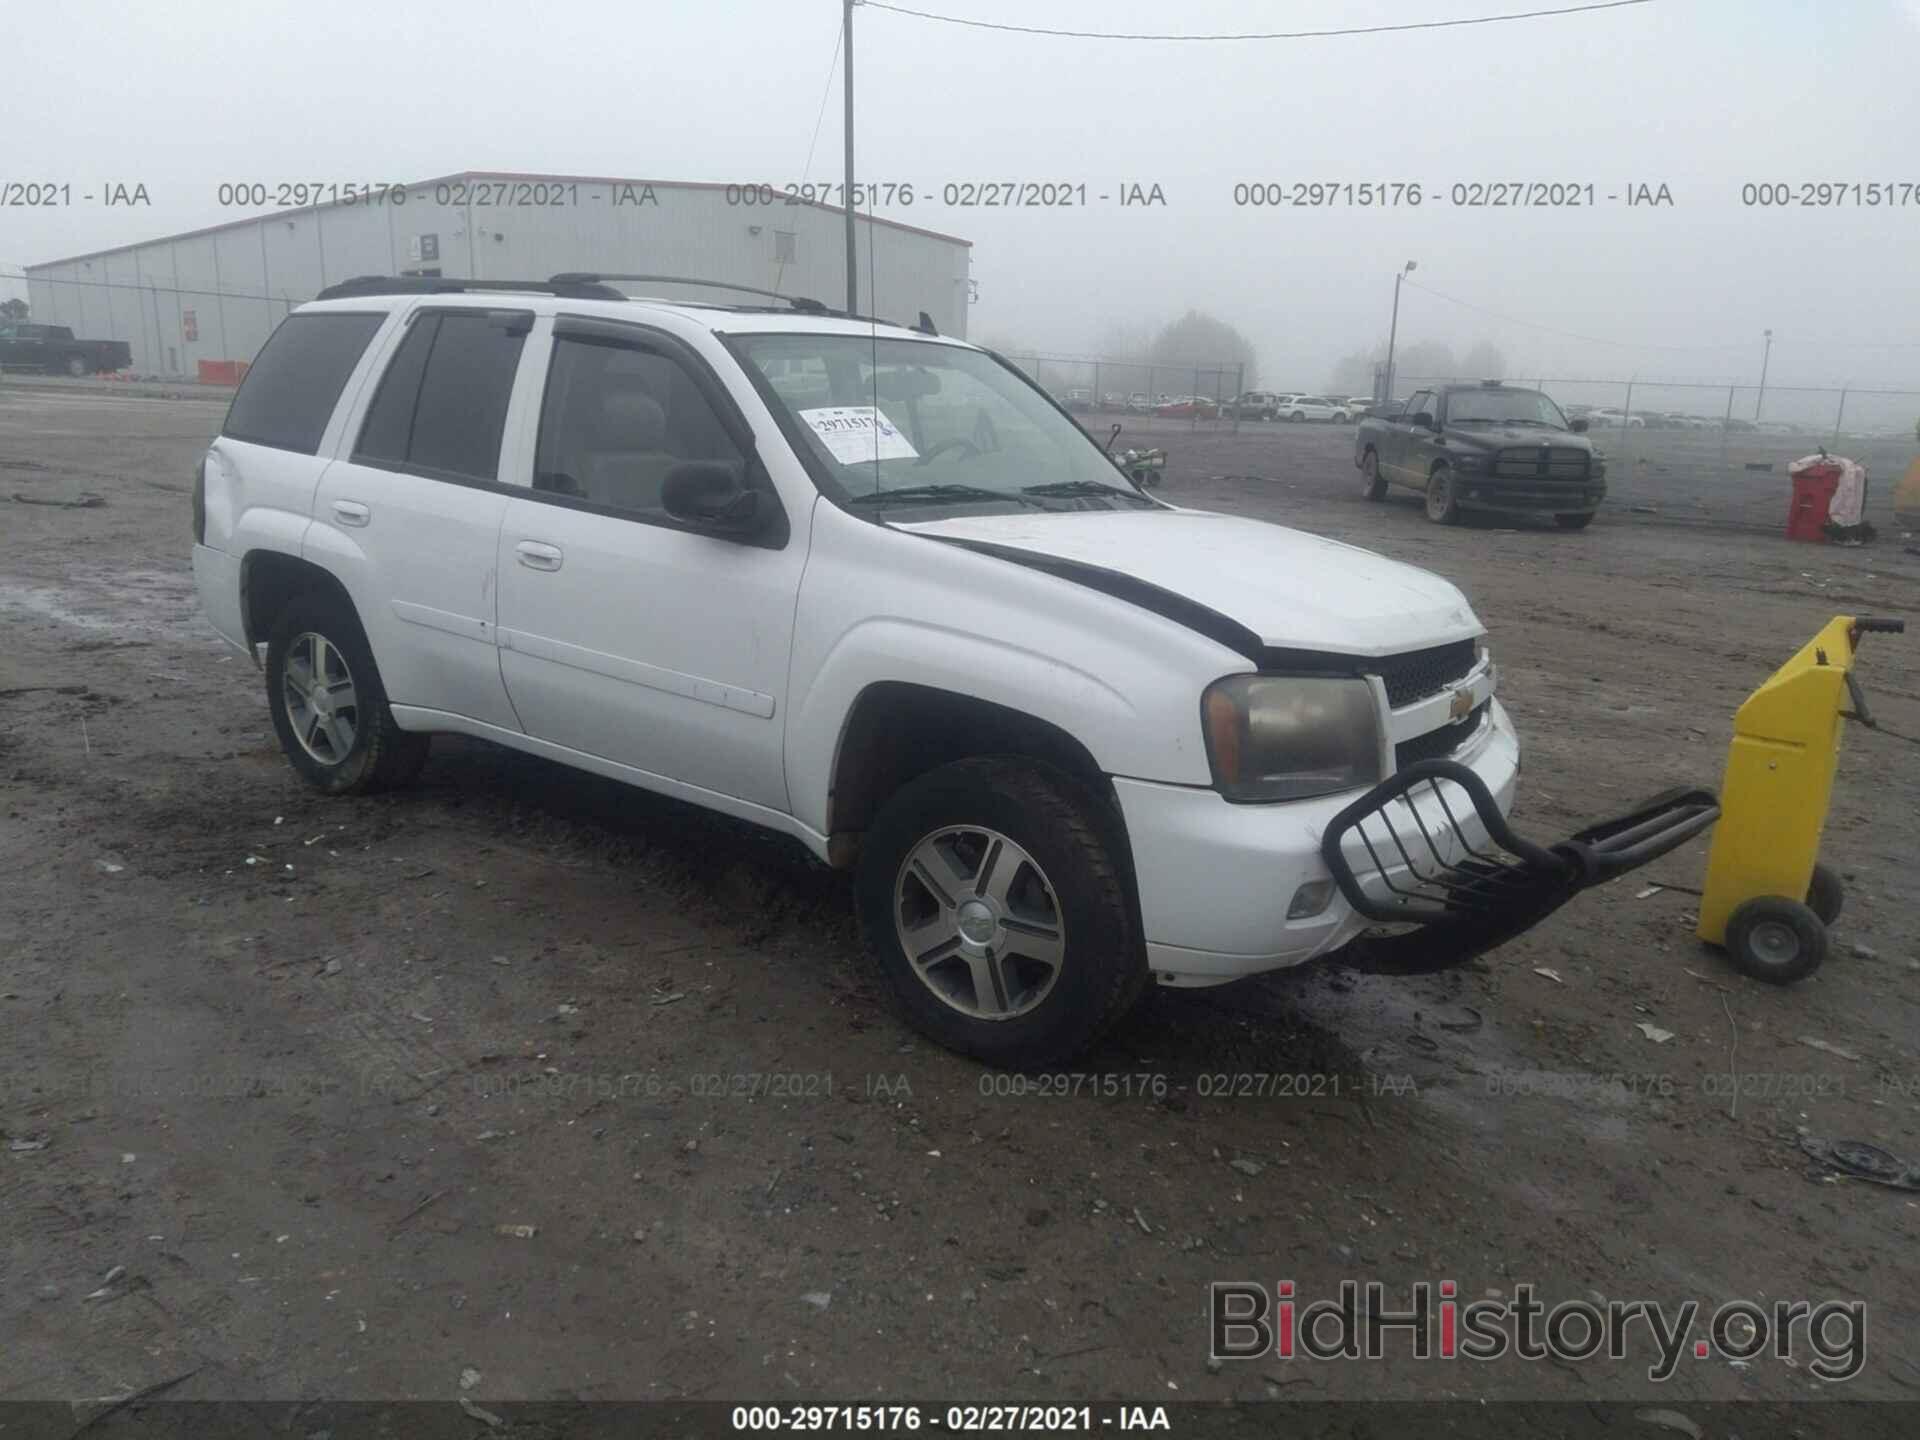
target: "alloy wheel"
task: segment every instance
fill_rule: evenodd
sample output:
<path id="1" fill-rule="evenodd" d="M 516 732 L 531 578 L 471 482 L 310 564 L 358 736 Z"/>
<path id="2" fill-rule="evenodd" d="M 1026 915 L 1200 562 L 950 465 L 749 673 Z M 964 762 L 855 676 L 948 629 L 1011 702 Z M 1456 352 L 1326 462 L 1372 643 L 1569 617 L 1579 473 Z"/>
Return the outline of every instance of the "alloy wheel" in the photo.
<path id="1" fill-rule="evenodd" d="M 351 753 L 360 722 L 355 682 L 344 655 L 336 645 L 314 632 L 302 632 L 289 647 L 283 669 L 283 697 L 290 726 L 298 743 L 315 761 L 328 766 L 339 765 Z"/>
<path id="2" fill-rule="evenodd" d="M 894 881 L 894 917 L 898 942 L 916 977 L 945 1004 L 972 1018 L 999 1021 L 1025 1014 L 1044 1001 L 1060 975 L 1065 957 L 1065 925 L 1059 898 L 1040 866 L 1027 851 L 999 831 L 977 826 L 956 826 L 933 831 L 910 850 Z"/>

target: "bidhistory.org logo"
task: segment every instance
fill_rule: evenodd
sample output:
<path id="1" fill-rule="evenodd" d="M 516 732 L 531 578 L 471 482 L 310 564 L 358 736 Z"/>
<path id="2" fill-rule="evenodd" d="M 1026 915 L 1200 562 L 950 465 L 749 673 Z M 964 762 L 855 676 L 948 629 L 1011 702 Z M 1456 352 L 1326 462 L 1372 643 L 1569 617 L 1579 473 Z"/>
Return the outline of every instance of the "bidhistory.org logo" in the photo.
<path id="1" fill-rule="evenodd" d="M 1275 1357 L 1283 1361 L 1382 1359 L 1388 1352 L 1441 1361 L 1504 1359 L 1588 1361 L 1600 1356 L 1620 1362 L 1637 1353 L 1649 1355 L 1648 1378 L 1659 1382 L 1671 1378 L 1685 1356 L 1751 1362 L 1765 1356 L 1802 1363 L 1817 1377 L 1832 1382 L 1851 1380 L 1865 1367 L 1865 1304 L 1858 1301 L 1727 1301 L 1713 1310 L 1699 1336 L 1700 1302 L 1689 1300 L 1670 1307 L 1660 1301 L 1570 1299 L 1547 1305 L 1530 1282 L 1515 1285 L 1512 1296 L 1462 1300 L 1456 1280 L 1414 1281 L 1401 1308 L 1392 1308 L 1382 1282 L 1340 1281 L 1338 1295 L 1306 1300 L 1291 1280 L 1280 1280 L 1271 1293 L 1257 1282 L 1213 1282 L 1210 1287 L 1210 1358 L 1224 1362 Z"/>

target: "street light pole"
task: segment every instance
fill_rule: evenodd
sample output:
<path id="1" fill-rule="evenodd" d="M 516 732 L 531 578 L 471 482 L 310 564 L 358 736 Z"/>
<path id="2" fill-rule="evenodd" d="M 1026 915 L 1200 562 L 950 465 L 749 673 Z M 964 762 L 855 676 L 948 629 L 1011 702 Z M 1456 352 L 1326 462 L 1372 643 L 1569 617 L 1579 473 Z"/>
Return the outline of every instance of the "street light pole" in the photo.
<path id="1" fill-rule="evenodd" d="M 843 11 L 844 178 L 843 199 L 845 222 L 846 308 L 848 315 L 857 314 L 857 266 L 855 205 L 853 38 L 853 9 L 855 0 L 844 0 Z"/>
<path id="2" fill-rule="evenodd" d="M 1766 347 L 1763 357 L 1763 366 L 1756 399 L 1755 420 L 1759 421 L 1763 401 L 1768 368 L 1770 360 L 1771 340 L 1771 328 L 1764 330 Z"/>
<path id="3" fill-rule="evenodd" d="M 1401 285 L 1405 275 L 1416 269 L 1417 261 L 1408 260 L 1401 272 L 1396 272 L 1388 355 L 1386 360 L 1385 383 L 1385 394 L 1380 397 L 1382 404 L 1391 404 L 1394 397 L 1394 355 L 1397 336 L 1397 316 Z"/>

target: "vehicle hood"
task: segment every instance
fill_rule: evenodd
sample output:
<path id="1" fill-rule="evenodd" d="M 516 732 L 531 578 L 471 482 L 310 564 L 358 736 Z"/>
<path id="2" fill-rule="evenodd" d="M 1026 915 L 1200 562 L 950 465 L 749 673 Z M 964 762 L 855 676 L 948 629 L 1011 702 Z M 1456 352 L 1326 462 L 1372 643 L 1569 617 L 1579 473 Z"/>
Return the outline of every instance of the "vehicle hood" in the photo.
<path id="1" fill-rule="evenodd" d="M 1269 523 L 1209 512 L 1169 508 L 1151 511 L 1036 513 L 955 517 L 897 524 L 895 528 L 936 538 L 1018 551 L 1132 578 L 1217 613 L 1256 635 L 1264 646 L 1361 656 L 1394 654 L 1479 635 L 1484 629 L 1455 585 L 1430 572 L 1348 545 Z"/>
<path id="2" fill-rule="evenodd" d="M 1556 448 L 1588 450 L 1592 448 L 1590 437 L 1586 434 L 1524 426 L 1473 425 L 1469 426 L 1449 426 L 1445 433 L 1446 443 L 1467 448 L 1539 447 L 1547 444 Z"/>

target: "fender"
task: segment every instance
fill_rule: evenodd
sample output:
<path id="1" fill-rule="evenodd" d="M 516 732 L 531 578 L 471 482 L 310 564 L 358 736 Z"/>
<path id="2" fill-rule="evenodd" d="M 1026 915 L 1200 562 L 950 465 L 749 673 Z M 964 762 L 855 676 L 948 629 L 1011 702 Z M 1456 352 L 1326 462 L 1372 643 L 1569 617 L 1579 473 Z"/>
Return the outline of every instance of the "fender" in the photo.
<path id="1" fill-rule="evenodd" d="M 827 826 L 830 789 L 847 722 L 859 697 L 872 684 L 901 681 L 985 701 L 1048 723 L 1077 740 L 1105 773 L 1203 787 L 1212 783 L 1199 720 L 1199 695 L 1212 680 L 1253 667 L 1247 656 L 1176 621 L 1075 581 L 961 546 L 936 543 L 822 506 L 815 522 L 812 553 L 796 619 L 786 738 L 789 791 L 796 819 L 819 831 Z"/>

